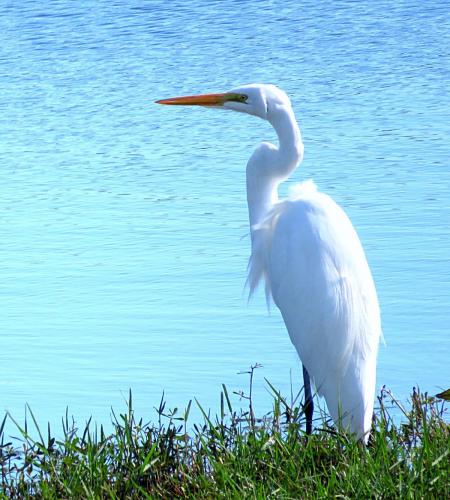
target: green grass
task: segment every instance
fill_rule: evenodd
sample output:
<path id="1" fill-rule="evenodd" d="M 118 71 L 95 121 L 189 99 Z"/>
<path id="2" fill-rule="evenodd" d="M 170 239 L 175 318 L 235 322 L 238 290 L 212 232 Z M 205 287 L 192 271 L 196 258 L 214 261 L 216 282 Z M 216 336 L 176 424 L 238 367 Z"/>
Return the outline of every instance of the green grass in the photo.
<path id="1" fill-rule="evenodd" d="M 255 414 L 249 392 L 247 411 L 234 411 L 227 389 L 223 387 L 218 415 L 213 418 L 200 407 L 202 423 L 190 423 L 191 402 L 184 412 L 170 411 L 163 400 L 156 412 L 156 424 L 136 420 L 130 395 L 126 413 L 112 416 L 113 431 L 106 434 L 103 429 L 88 422 L 83 430 L 77 430 L 73 421 L 65 414 L 60 439 L 52 436 L 49 427 L 42 433 L 31 410 L 23 426 L 13 420 L 21 437 L 12 441 L 4 434 L 5 423 L 9 416 L 0 421 L 0 463 L 1 471 L 0 498 L 55 498 L 121 499 L 190 497 L 201 498 L 412 498 L 450 498 L 450 428 L 442 401 L 414 391 L 406 409 L 385 389 L 379 397 L 371 440 L 366 447 L 332 428 L 324 414 L 315 423 L 315 432 L 308 438 L 304 433 L 304 418 L 301 408 L 288 402 L 269 384 L 273 394 L 273 410 L 259 419 Z M 396 420 L 390 415 L 395 405 Z"/>

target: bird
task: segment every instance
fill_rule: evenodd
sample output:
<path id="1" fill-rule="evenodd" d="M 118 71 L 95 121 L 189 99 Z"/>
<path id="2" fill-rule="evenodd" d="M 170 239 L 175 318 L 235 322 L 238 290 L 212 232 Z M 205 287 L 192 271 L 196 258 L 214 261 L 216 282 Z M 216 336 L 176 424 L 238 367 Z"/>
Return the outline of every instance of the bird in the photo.
<path id="1" fill-rule="evenodd" d="M 382 335 L 379 303 L 373 278 L 360 240 L 350 220 L 341 207 L 328 195 L 319 191 L 312 180 L 306 180 L 297 185 L 289 198 L 279 200 L 278 187 L 291 176 L 303 159 L 304 151 L 302 136 L 289 98 L 283 90 L 272 84 L 248 84 L 221 93 L 190 95 L 157 100 L 157 104 L 202 106 L 245 113 L 266 120 L 274 129 L 278 138 L 278 145 L 263 141 L 255 150 L 248 161 L 246 169 L 246 185 L 251 241 L 251 250 L 247 280 L 251 295 L 261 281 L 265 281 L 265 290 L 268 300 L 273 300 L 281 313 L 291 341 L 302 363 L 305 402 L 303 406 L 306 423 L 306 434 L 311 434 L 314 406 L 311 385 L 325 400 L 329 413 L 338 429 L 351 434 L 364 443 L 368 443 L 373 415 L 378 347 Z"/>

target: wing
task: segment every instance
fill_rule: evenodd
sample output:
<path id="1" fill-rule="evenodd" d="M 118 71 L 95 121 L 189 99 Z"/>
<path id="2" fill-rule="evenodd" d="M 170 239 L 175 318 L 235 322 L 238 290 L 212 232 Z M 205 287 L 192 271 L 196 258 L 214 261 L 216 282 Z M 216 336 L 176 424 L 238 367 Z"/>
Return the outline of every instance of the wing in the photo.
<path id="1" fill-rule="evenodd" d="M 333 202 L 331 198 L 317 191 L 313 184 L 304 183 L 296 198 L 278 204 L 259 229 L 263 234 L 259 238 L 259 261 L 266 263 L 261 274 L 266 274 L 269 289 L 283 317 L 291 339 L 320 394 L 324 396 L 333 419 L 361 436 L 370 429 L 373 407 L 377 350 L 381 331 L 378 302 L 371 274 L 359 239 L 350 221 L 340 207 Z"/>

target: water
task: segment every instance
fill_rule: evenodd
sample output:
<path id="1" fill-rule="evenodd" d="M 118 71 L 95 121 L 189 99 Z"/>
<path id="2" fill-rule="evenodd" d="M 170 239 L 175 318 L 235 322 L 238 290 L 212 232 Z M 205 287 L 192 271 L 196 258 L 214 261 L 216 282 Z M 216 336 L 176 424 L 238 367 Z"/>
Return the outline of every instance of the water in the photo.
<path id="1" fill-rule="evenodd" d="M 405 399 L 414 384 L 433 393 L 450 385 L 448 316 L 450 281 L 450 200 L 448 84 L 450 76 L 449 2 L 345 2 L 243 1 L 215 2 L 111 1 L 50 2 L 25 0 L 0 4 L 0 237 L 0 314 L 0 412 L 7 409 L 20 419 L 27 401 L 41 421 L 58 422 L 67 407 L 80 421 L 92 414 L 99 423 L 109 420 L 110 407 L 122 409 L 130 387 L 139 413 L 149 415 L 164 391 L 170 405 L 185 405 L 194 395 L 207 407 L 216 408 L 222 382 L 232 390 L 247 387 L 247 377 L 236 373 L 259 361 L 265 367 L 256 374 L 255 393 L 260 409 L 269 407 L 264 377 L 289 394 L 291 373 L 296 390 L 300 379 L 298 361 L 276 310 L 268 317 L 262 292 L 247 306 L 244 286 L 249 248 L 244 172 L 247 159 L 258 141 L 275 139 L 269 125 L 250 116 L 199 109 L 168 109 L 152 104 L 155 99 L 188 93 L 220 91 L 249 82 L 276 83 L 291 95 L 303 132 L 307 157 L 291 182 L 311 177 L 343 206 L 359 231 L 376 281 L 382 309 L 386 345 L 379 354 L 378 386 L 385 384 Z"/>

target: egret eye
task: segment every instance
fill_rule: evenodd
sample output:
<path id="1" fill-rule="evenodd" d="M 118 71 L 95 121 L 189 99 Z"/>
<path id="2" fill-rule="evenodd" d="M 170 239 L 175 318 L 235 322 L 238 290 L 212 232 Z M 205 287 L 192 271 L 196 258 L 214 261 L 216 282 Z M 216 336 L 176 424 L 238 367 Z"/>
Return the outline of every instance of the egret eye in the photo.
<path id="1" fill-rule="evenodd" d="M 249 95 L 237 93 L 231 93 L 227 95 L 227 100 L 234 102 L 236 102 L 245 103 L 247 100 Z"/>

